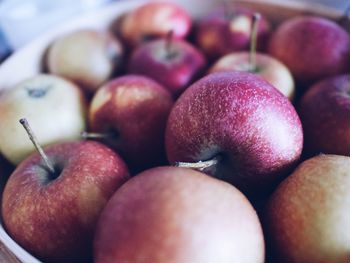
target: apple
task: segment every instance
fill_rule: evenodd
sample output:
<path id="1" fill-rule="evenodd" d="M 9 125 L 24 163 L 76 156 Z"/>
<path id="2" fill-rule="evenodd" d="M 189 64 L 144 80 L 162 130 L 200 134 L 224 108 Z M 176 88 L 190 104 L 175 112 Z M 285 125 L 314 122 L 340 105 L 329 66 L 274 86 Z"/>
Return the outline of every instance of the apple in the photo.
<path id="1" fill-rule="evenodd" d="M 209 174 L 232 183 L 253 199 L 265 194 L 290 171 L 299 159 L 303 144 L 303 135 L 301 123 L 295 109 L 288 99 L 262 78 L 256 75 L 245 72 L 233 71 L 227 72 L 213 73 L 199 80 L 189 87 L 176 102 L 169 116 L 166 131 L 166 149 L 169 162 L 182 166 L 200 169 Z"/>
<path id="2" fill-rule="evenodd" d="M 41 74 L 25 80 L 10 89 L 4 90 L 0 97 L 0 121 L 1 125 L 0 134 L 0 151 L 11 163 L 18 164 L 30 154 L 34 149 L 33 145 L 28 141 L 22 139 L 26 135 L 24 130 L 18 124 L 18 119 L 25 117 L 31 122 L 42 145 L 46 145 L 71 140 L 79 139 L 81 132 L 86 129 L 85 119 L 86 105 L 85 99 L 81 91 L 77 86 L 62 78 L 50 75 Z"/>
<path id="3" fill-rule="evenodd" d="M 214 11 L 203 17 L 199 20 L 195 28 L 195 40 L 198 46 L 212 61 L 226 54 L 236 51 L 241 51 L 249 49 L 251 31 L 252 29 L 252 18 L 255 12 L 252 10 L 244 8 L 236 8 L 231 11 L 229 6 Z M 259 50 L 264 50 L 271 30 L 270 24 L 266 18 L 262 16 L 258 28 L 258 46 Z"/>
<path id="4" fill-rule="evenodd" d="M 123 52 L 123 48 L 120 41 L 109 33 L 90 29 L 85 29 L 72 32 L 55 40 L 49 48 L 47 54 L 47 66 L 50 73 L 64 77 L 74 82 L 89 93 L 94 93 L 102 84 L 108 80 L 116 69 L 121 66 Z"/>
<path id="5" fill-rule="evenodd" d="M 190 169 L 171 167 L 159 167 L 145 171 L 126 182 L 112 197 L 104 209 L 98 222 L 94 243 L 94 263 L 126 262 L 179 263 L 189 262 L 193 263 L 220 262 L 260 263 L 264 262 L 264 240 L 259 220 L 255 211 L 245 196 L 233 186 Z"/>
<path id="6" fill-rule="evenodd" d="M 332 77 L 319 82 L 313 85 L 303 96 L 300 102 L 300 106 L 299 111 L 304 130 L 305 138 L 305 149 L 308 154 L 327 153 L 345 155 L 350 155 L 350 75 L 343 75 Z"/>
<path id="7" fill-rule="evenodd" d="M 122 159 L 109 148 L 97 142 L 87 141 L 56 144 L 46 147 L 44 153 L 40 146 L 41 154 L 33 154 L 22 162 L 11 175 L 7 182 L 3 193 L 2 206 L 2 217 L 5 228 L 11 237 L 25 249 L 41 260 L 48 262 L 86 262 L 91 259 L 93 237 L 97 220 L 107 201 L 112 195 L 129 177 L 126 165 Z M 28 125 L 25 120 L 21 120 L 22 125 Z"/>
<path id="8" fill-rule="evenodd" d="M 347 72 L 350 70 L 350 35 L 340 26 L 334 22 L 325 18 L 314 16 L 300 16 L 286 20 L 280 25 L 271 37 L 268 50 L 270 54 L 284 63 L 291 71 L 297 82 L 302 86 L 307 87 L 313 83 L 324 78 Z"/>
<path id="9" fill-rule="evenodd" d="M 166 122 L 170 111 L 173 105 L 173 100 L 169 92 L 159 84 L 153 80 L 147 77 L 136 75 L 125 75 L 125 76 L 117 78 L 107 83 L 97 91 L 92 100 L 89 113 L 89 123 L 92 132 L 107 135 L 104 142 L 116 149 L 126 160 L 133 167 L 139 167 L 144 168 L 160 164 L 165 161 L 164 137 Z"/>
<path id="10" fill-rule="evenodd" d="M 171 29 L 173 30 L 175 39 L 181 39 L 187 36 L 191 28 L 192 23 L 189 14 L 181 7 L 177 4 L 163 1 L 164 2 L 152 2 L 146 3 L 126 14 L 121 20 L 120 25 L 119 33 L 125 42 L 130 46 L 134 47 L 145 41 L 156 38 L 165 37 Z"/>
<path id="11" fill-rule="evenodd" d="M 270 245 L 274 252 L 274 257 L 278 262 L 293 263 L 342 263 L 349 262 L 350 241 L 350 215 L 348 211 L 350 199 L 350 157 L 335 155 L 319 155 L 302 163 L 293 174 L 284 181 L 273 194 L 266 210 L 266 235 L 270 240 Z"/>
<path id="12" fill-rule="evenodd" d="M 128 66 L 128 72 L 134 74 L 141 74 L 153 78 L 168 89 L 176 98 L 201 72 L 206 67 L 206 60 L 203 54 L 199 51 L 191 44 L 182 40 L 170 39 L 159 39 L 151 41 L 139 46 L 132 54 Z"/>

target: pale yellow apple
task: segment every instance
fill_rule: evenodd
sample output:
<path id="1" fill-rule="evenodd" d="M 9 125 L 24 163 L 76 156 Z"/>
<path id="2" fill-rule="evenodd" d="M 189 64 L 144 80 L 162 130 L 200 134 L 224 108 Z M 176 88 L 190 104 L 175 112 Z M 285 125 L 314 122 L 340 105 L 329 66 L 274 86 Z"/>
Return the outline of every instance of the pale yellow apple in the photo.
<path id="1" fill-rule="evenodd" d="M 79 139 L 81 132 L 85 130 L 86 104 L 85 99 L 81 91 L 77 86 L 62 78 L 54 76 L 42 74 L 21 82 L 16 86 L 3 92 L 0 97 L 0 149 L 3 155 L 13 164 L 17 164 L 29 155 L 35 149 L 24 129 L 19 122 L 20 118 L 26 117 L 40 144 L 45 145 L 66 141 Z"/>

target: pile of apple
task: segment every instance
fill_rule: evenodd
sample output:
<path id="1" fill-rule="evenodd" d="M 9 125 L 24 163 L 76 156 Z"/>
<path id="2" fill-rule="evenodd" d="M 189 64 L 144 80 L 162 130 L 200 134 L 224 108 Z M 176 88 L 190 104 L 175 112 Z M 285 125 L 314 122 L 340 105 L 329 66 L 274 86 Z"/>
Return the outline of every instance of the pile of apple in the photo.
<path id="1" fill-rule="evenodd" d="M 17 166 L 7 180 L 2 199 L 2 221 L 9 235 L 29 252 L 45 262 L 148 263 L 258 263 L 262 262 L 307 263 L 350 263 L 350 86 L 350 67 L 350 35 L 336 22 L 317 16 L 302 16 L 289 19 L 273 27 L 266 17 L 251 10 L 235 6 L 224 6 L 194 22 L 185 10 L 170 2 L 155 2 L 142 5 L 117 19 L 112 33 L 86 29 L 63 35 L 49 46 L 44 60 L 47 71 L 3 92 L 0 97 L 0 151 L 8 161 Z"/>

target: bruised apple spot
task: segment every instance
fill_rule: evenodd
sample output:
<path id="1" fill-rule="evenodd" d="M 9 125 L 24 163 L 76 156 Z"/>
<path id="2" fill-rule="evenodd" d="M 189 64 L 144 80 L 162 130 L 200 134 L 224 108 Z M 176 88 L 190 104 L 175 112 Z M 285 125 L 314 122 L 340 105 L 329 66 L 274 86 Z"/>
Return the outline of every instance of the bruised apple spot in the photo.
<path id="1" fill-rule="evenodd" d="M 244 33 L 246 32 L 250 32 L 251 25 L 251 21 L 247 16 L 243 15 L 239 15 L 231 20 L 230 25 L 230 30 L 233 32 L 240 32 Z"/>
<path id="2" fill-rule="evenodd" d="M 133 104 L 137 104 L 136 105 L 140 102 L 152 99 L 155 97 L 153 92 L 151 90 L 147 89 L 140 89 L 140 87 L 136 86 L 121 86 L 116 90 L 115 99 L 115 104 L 122 108 L 127 107 Z"/>
<path id="3" fill-rule="evenodd" d="M 102 88 L 96 94 L 92 102 L 91 108 L 91 112 L 95 112 L 99 109 L 107 102 L 110 100 L 112 95 L 110 91 L 106 89 Z"/>

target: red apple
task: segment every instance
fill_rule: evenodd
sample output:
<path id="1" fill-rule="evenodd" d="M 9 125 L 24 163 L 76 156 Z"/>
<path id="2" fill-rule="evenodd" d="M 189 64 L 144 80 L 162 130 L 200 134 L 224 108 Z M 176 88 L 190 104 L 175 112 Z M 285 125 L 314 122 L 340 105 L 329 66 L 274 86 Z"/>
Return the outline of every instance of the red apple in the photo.
<path id="1" fill-rule="evenodd" d="M 209 14 L 198 21 L 195 32 L 196 43 L 209 58 L 216 59 L 226 54 L 236 51 L 249 50 L 250 37 L 252 26 L 252 18 L 255 12 L 252 10 L 244 8 L 236 8 L 231 11 L 226 6 L 226 9 L 219 9 Z M 270 24 L 265 17 L 262 17 L 258 27 L 258 44 L 259 50 L 264 50 L 270 31 Z"/>
<path id="2" fill-rule="evenodd" d="M 293 174 L 283 181 L 271 198 L 267 211 L 267 220 L 266 236 L 270 239 L 270 245 L 274 252 L 274 257 L 278 262 L 291 263 L 344 263 L 349 262 L 350 241 L 350 215 L 349 211 L 350 195 L 350 157 L 331 155 L 320 155 L 302 163 Z"/>
<path id="3" fill-rule="evenodd" d="M 336 23 L 328 19 L 314 16 L 302 16 L 289 19 L 282 23 L 277 29 L 272 36 L 269 45 L 269 53 L 284 63 L 289 68 L 296 79 L 301 85 L 306 86 L 326 77 L 333 76 L 344 72 L 348 72 L 350 68 L 350 35 Z"/>
<path id="4" fill-rule="evenodd" d="M 193 46 L 189 43 L 182 40 L 159 39 L 144 44 L 138 47 L 133 53 L 130 59 L 128 67 L 128 72 L 135 74 L 140 74 L 145 75 L 154 79 L 164 86 L 175 96 L 179 95 L 201 72 L 206 65 L 206 61 L 203 55 Z"/>
<path id="5" fill-rule="evenodd" d="M 256 64 L 253 70 L 250 60 L 250 54 L 247 52 L 235 52 L 226 55 L 222 57 L 210 68 L 209 73 L 219 72 L 226 71 L 244 71 L 253 73 L 259 75 L 280 91 L 284 95 L 288 97 L 291 101 L 293 99 L 295 90 L 293 78 L 288 68 L 282 63 L 276 59 L 268 55 L 260 53 L 256 53 Z"/>
<path id="6" fill-rule="evenodd" d="M 106 32 L 91 30 L 79 30 L 65 35 L 53 42 L 48 51 L 47 58 L 47 63 L 48 71 L 52 73 L 66 78 L 76 83 L 90 93 L 96 92 L 97 88 L 109 79 L 114 71 L 119 67 L 122 61 L 123 52 L 123 48 L 119 40 Z"/>
<path id="7" fill-rule="evenodd" d="M 144 172 L 134 177 L 118 190 L 108 203 L 103 211 L 99 220 L 94 242 L 94 263 L 126 262 L 153 263 L 176 263 L 237 262 L 244 263 L 249 262 L 260 263 L 264 262 L 264 240 L 259 220 L 256 213 L 246 197 L 233 186 L 190 169 L 171 167 L 158 167 Z"/>
<path id="8" fill-rule="evenodd" d="M 90 109 L 89 118 L 91 131 L 101 133 L 109 133 L 113 136 L 104 141 L 109 145 L 118 150 L 121 154 L 131 166 L 148 167 L 161 163 L 165 156 L 164 143 L 164 136 L 167 117 L 173 105 L 173 101 L 169 92 L 164 88 L 153 80 L 146 77 L 135 75 L 128 75 L 114 79 L 99 89 L 93 98 Z"/>
<path id="9" fill-rule="evenodd" d="M 191 27 L 191 19 L 188 13 L 182 8 L 176 4 L 163 1 L 165 2 L 153 2 L 147 3 L 129 12 L 123 18 L 120 27 L 120 33 L 123 39 L 131 46 L 135 46 L 147 40 L 164 37 L 165 37 L 171 29 L 174 33 L 174 37 L 178 39 L 185 38 L 189 32 Z"/>
<path id="10" fill-rule="evenodd" d="M 252 197 L 264 193 L 285 176 L 299 159 L 302 150 L 303 140 L 303 133 L 299 118 L 291 102 L 267 82 L 260 77 L 248 72 L 229 72 L 213 73 L 201 79 L 188 88 L 176 102 L 169 116 L 166 133 L 166 147 L 169 163 L 208 161 L 197 164 L 207 173 L 231 183 Z M 206 167 L 209 161 L 211 167 Z M 180 165 L 189 166 L 185 163 Z"/>
<path id="11" fill-rule="evenodd" d="M 126 165 L 118 155 L 108 148 L 100 143 L 87 141 L 58 144 L 47 147 L 45 151 L 54 168 L 54 173 L 47 170 L 39 154 L 33 154 L 21 163 L 12 174 L 8 180 L 3 193 L 2 208 L 2 217 L 5 228 L 12 238 L 25 249 L 45 262 L 86 262 L 91 256 L 92 240 L 97 220 L 101 211 L 116 189 L 128 179 L 128 173 Z"/>
<path id="12" fill-rule="evenodd" d="M 332 77 L 317 83 L 310 88 L 302 98 L 300 104 L 300 114 L 305 134 L 305 148 L 308 154 L 327 153 L 345 155 L 350 155 L 350 75 L 341 75 L 343 76 Z"/>

